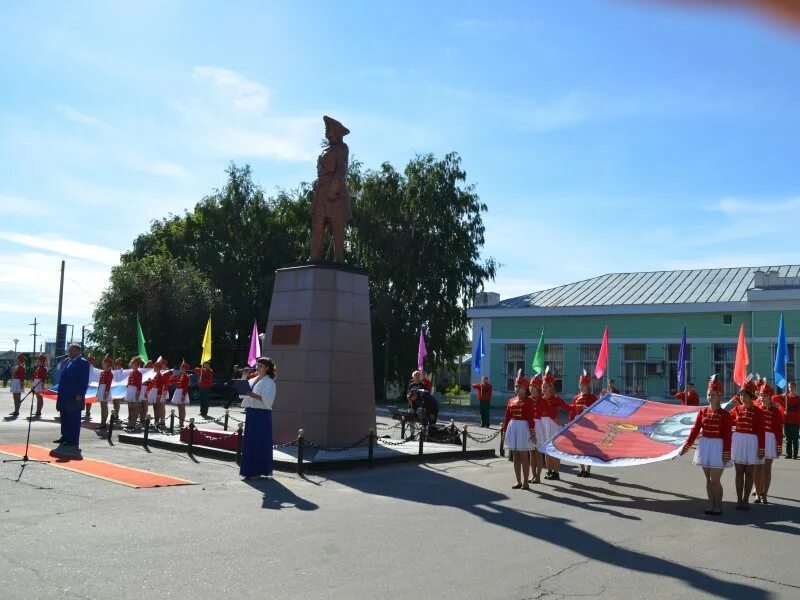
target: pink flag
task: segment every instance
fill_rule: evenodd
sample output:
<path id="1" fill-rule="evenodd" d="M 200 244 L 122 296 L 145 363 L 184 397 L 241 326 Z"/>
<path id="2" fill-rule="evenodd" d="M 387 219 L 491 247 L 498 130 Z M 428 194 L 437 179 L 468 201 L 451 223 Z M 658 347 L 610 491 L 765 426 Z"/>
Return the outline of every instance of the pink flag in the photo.
<path id="1" fill-rule="evenodd" d="M 427 351 L 426 349 L 425 342 L 422 330 L 420 332 L 418 350 L 418 368 L 421 372 L 424 368 L 424 359 L 427 355 Z"/>
<path id="2" fill-rule="evenodd" d="M 602 340 L 601 346 L 594 372 L 595 377 L 598 379 L 602 379 L 607 367 L 608 359 L 608 327 L 606 326 Z"/>
<path id="3" fill-rule="evenodd" d="M 252 368 L 256 363 L 257 359 L 259 358 L 261 353 L 260 346 L 259 335 L 257 327 L 257 320 L 254 320 L 254 323 L 251 335 L 250 346 L 248 358 L 248 365 Z"/>

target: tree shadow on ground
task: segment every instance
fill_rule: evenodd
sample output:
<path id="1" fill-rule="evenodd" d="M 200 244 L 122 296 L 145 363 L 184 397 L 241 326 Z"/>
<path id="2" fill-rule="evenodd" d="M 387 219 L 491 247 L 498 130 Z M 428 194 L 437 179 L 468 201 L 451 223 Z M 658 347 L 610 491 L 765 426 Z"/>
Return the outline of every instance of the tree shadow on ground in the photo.
<path id="1" fill-rule="evenodd" d="M 299 497 L 277 480 L 273 478 L 260 478 L 243 481 L 248 485 L 263 493 L 262 504 L 262 508 L 275 510 L 288 509 L 297 509 L 303 511 L 311 511 L 316 510 L 320 507 L 314 503 Z"/>
<path id="2" fill-rule="evenodd" d="M 771 595 L 761 588 L 716 577 L 699 569 L 617 545 L 581 529 L 568 519 L 547 516 L 515 509 L 503 504 L 508 496 L 423 467 L 412 467 L 399 470 L 390 477 L 375 477 L 361 473 L 337 473 L 330 476 L 331 480 L 365 493 L 429 505 L 458 508 L 493 525 L 560 547 L 591 560 L 628 570 L 682 580 L 695 589 L 714 596 L 731 598 L 740 597 L 755 600 L 768 599 Z M 573 500 L 569 504 L 590 510 L 597 510 L 617 516 L 616 511 L 597 507 L 589 507 L 586 502 Z M 649 508 L 652 502 L 639 505 L 617 502 L 629 508 Z M 667 500 L 673 509 L 678 505 L 687 503 L 677 500 Z M 550 490 L 545 489 L 539 495 L 550 495 Z M 565 502 L 564 498 L 553 498 L 559 502 Z M 523 490 L 511 494 L 526 494 Z M 552 491 L 552 496 L 563 492 Z"/>

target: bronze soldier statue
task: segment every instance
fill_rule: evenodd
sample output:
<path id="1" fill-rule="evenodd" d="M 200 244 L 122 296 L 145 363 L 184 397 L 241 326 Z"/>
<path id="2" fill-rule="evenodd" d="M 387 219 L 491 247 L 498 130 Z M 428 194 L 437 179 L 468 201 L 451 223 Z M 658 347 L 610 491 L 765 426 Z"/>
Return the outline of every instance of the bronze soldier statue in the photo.
<path id="1" fill-rule="evenodd" d="M 334 242 L 334 261 L 340 264 L 344 262 L 344 233 L 346 224 L 351 218 L 351 203 L 346 184 L 349 150 L 342 138 L 351 132 L 335 119 L 324 115 L 325 133 L 328 144 L 318 158 L 317 167 L 317 177 L 313 185 L 313 193 L 311 206 L 312 228 L 312 241 L 310 262 L 321 261 L 326 233 L 326 225 L 330 227 Z"/>

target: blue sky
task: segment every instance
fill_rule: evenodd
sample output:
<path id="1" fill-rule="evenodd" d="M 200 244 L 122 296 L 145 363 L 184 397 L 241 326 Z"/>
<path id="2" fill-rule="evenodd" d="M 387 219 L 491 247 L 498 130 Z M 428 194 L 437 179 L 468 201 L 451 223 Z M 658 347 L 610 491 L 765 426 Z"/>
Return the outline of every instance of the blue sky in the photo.
<path id="1" fill-rule="evenodd" d="M 30 349 L 33 317 L 39 317 L 47 339 L 55 336 L 59 260 L 67 259 L 64 322 L 85 324 L 118 256 L 153 219 L 183 211 L 223 182 L 228 162 L 251 163 L 256 180 L 268 190 L 312 180 L 326 113 L 348 125 L 351 154 L 372 168 L 387 160 L 400 168 L 415 153 L 459 151 L 470 180 L 488 206 L 486 254 L 502 262 L 497 280 L 486 287 L 508 297 L 612 271 L 796 263 L 800 181 L 797 157 L 800 119 L 800 33 L 749 12 L 681 9 L 655 0 L 480 2 L 156 2 L 5 2 L 0 5 L 0 156 L 0 347 Z"/>

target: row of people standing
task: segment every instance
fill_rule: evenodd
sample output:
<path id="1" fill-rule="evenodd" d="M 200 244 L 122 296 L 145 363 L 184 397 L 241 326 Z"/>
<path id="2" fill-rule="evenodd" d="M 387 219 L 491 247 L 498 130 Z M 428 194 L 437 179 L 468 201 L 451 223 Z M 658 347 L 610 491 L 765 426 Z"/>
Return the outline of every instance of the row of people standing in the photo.
<path id="1" fill-rule="evenodd" d="M 579 392 L 569 406 L 555 391 L 555 380 L 548 367 L 543 376 L 537 375 L 529 380 L 518 373 L 515 385 L 516 396 L 508 401 L 502 429 L 504 436 L 504 447 L 512 453 L 516 482 L 512 489 L 528 489 L 530 483 L 537 484 L 541 482 L 541 472 L 546 468 L 545 480 L 560 480 L 560 460 L 545 454 L 537 447 L 555 435 L 563 428 L 564 424 L 559 415 L 560 411 L 568 412 L 570 421 L 591 406 L 598 398 L 590 392 L 591 380 L 585 372 L 579 377 Z M 590 466 L 581 464 L 580 477 L 590 477 Z"/>
<path id="2" fill-rule="evenodd" d="M 703 468 L 710 507 L 705 512 L 709 515 L 721 516 L 723 492 L 721 477 L 725 468 L 735 466 L 736 510 L 748 510 L 751 493 L 754 487 L 755 503 L 767 504 L 772 475 L 772 462 L 781 456 L 784 418 L 783 413 L 778 404 L 773 403 L 774 390 L 767 382 L 749 378 L 734 399 L 734 406 L 729 412 L 721 406 L 722 386 L 715 375 L 710 380 L 707 393 L 709 406 L 700 410 L 694 425 L 680 453 L 685 454 L 699 437 L 693 463 Z"/>

